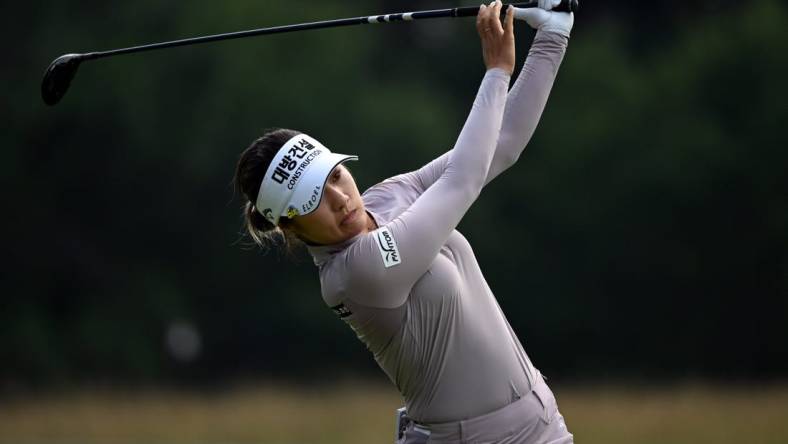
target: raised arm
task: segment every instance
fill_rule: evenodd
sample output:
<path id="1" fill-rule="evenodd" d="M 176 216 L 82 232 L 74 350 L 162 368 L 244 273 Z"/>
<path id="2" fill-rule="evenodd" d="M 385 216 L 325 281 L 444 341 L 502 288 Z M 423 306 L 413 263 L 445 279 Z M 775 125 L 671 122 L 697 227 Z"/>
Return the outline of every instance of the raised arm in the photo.
<path id="1" fill-rule="evenodd" d="M 454 147 L 445 159 L 445 167 L 434 183 L 419 196 L 411 206 L 396 218 L 348 248 L 346 259 L 353 270 L 347 284 L 351 297 L 370 305 L 382 307 L 395 307 L 400 305 L 418 279 L 427 271 L 444 243 L 479 194 L 485 183 L 500 129 L 514 60 L 513 13 L 507 13 L 505 30 L 498 18 L 502 3 L 498 2 L 493 6 L 481 9 L 477 26 L 482 42 L 487 70 L 467 119 Z M 396 263 L 388 262 L 380 258 L 386 246 L 380 244 L 385 241 L 384 230 L 391 238 L 390 246 L 396 245 L 398 256 Z"/>
<path id="2" fill-rule="evenodd" d="M 558 33 L 538 30 L 528 56 L 517 79 L 508 94 L 501 128 L 494 155 L 488 173 L 485 184 L 516 163 L 533 135 L 541 117 L 568 44 L 568 37 Z M 402 175 L 398 179 L 409 183 L 420 193 L 425 191 L 439 178 L 451 154 L 450 150 L 417 170 Z"/>
<path id="3" fill-rule="evenodd" d="M 514 85 L 509 93 L 497 146 L 486 181 L 488 183 L 508 168 L 515 164 L 529 142 L 538 124 L 546 104 L 569 39 L 558 34 L 539 31 L 536 35 L 527 59 Z"/>
<path id="4" fill-rule="evenodd" d="M 485 184 L 516 163 L 533 135 L 541 117 L 568 44 L 570 31 L 573 24 L 573 16 L 566 13 L 551 12 L 544 10 L 523 10 L 515 9 L 515 16 L 528 21 L 537 31 L 528 55 L 517 79 L 508 94 L 500 133 Z M 411 172 L 402 174 L 393 178 L 413 189 L 412 200 L 425 191 L 440 177 L 448 162 L 451 152 L 449 151 L 420 168 Z"/>

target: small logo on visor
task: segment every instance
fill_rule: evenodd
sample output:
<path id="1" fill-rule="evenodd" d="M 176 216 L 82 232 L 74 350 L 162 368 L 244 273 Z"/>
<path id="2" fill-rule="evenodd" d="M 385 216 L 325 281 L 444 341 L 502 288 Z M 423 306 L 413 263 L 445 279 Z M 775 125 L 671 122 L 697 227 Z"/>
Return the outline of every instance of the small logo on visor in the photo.
<path id="1" fill-rule="evenodd" d="M 321 194 L 321 186 L 316 186 L 313 191 L 310 197 L 309 201 L 302 204 L 302 208 L 303 214 L 308 214 L 316 208 L 319 203 Z"/>
<path id="2" fill-rule="evenodd" d="M 292 218 L 299 215 L 299 213 L 298 209 L 293 206 L 289 206 L 287 210 L 287 216 L 288 218 Z"/>

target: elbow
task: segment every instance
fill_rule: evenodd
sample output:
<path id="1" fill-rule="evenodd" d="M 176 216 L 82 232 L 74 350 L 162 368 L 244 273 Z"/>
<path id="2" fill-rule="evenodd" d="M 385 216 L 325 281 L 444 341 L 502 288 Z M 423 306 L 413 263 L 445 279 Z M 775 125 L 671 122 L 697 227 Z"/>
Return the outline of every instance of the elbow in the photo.
<path id="1" fill-rule="evenodd" d="M 459 202 L 473 202 L 479 195 L 486 182 L 486 175 L 487 169 L 485 169 L 483 175 L 481 170 L 476 174 L 463 174 L 458 171 L 447 171 L 447 178 L 451 185 L 449 185 L 449 191 Z"/>
<path id="2" fill-rule="evenodd" d="M 524 148 L 520 149 L 512 150 L 504 150 L 500 151 L 496 160 L 498 163 L 498 171 L 501 172 L 506 170 L 515 165 L 520 158 L 521 155 L 524 150 Z"/>
<path id="3" fill-rule="evenodd" d="M 515 165 L 520 158 L 521 154 L 525 151 L 530 140 L 530 134 L 527 134 L 525 139 L 522 134 L 517 138 L 515 135 L 502 132 L 499 139 L 496 155 L 496 160 L 499 164 L 501 172 Z"/>
<path id="4" fill-rule="evenodd" d="M 444 172 L 444 176 L 447 181 L 451 183 L 451 188 L 455 193 L 460 193 L 462 198 L 473 200 L 479 195 L 486 182 L 487 175 L 491 167 L 491 163 L 486 163 L 482 166 L 480 162 L 472 166 L 461 165 L 451 162 Z"/>
<path id="5" fill-rule="evenodd" d="M 501 161 L 503 166 L 502 170 L 505 170 L 515 165 L 519 159 L 523 150 L 516 150 L 513 152 L 508 152 L 503 155 Z"/>

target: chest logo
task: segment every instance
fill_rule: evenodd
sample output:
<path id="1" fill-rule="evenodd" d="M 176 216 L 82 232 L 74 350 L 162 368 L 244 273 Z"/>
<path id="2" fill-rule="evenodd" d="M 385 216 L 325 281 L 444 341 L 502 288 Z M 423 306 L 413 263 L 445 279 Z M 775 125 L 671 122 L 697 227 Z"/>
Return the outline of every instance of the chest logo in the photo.
<path id="1" fill-rule="evenodd" d="M 387 227 L 383 227 L 376 231 L 377 242 L 385 267 L 388 268 L 401 264 L 401 257 L 394 239 Z"/>

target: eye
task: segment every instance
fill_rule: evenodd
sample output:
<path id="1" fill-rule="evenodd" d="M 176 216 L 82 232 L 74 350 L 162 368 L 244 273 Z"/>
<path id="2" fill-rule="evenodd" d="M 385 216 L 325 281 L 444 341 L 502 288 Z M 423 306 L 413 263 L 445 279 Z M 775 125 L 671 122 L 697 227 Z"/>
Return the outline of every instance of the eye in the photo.
<path id="1" fill-rule="evenodd" d="M 340 169 L 338 169 L 333 173 L 332 177 L 332 181 L 336 182 L 337 181 L 340 179 L 341 175 L 342 174 Z"/>

